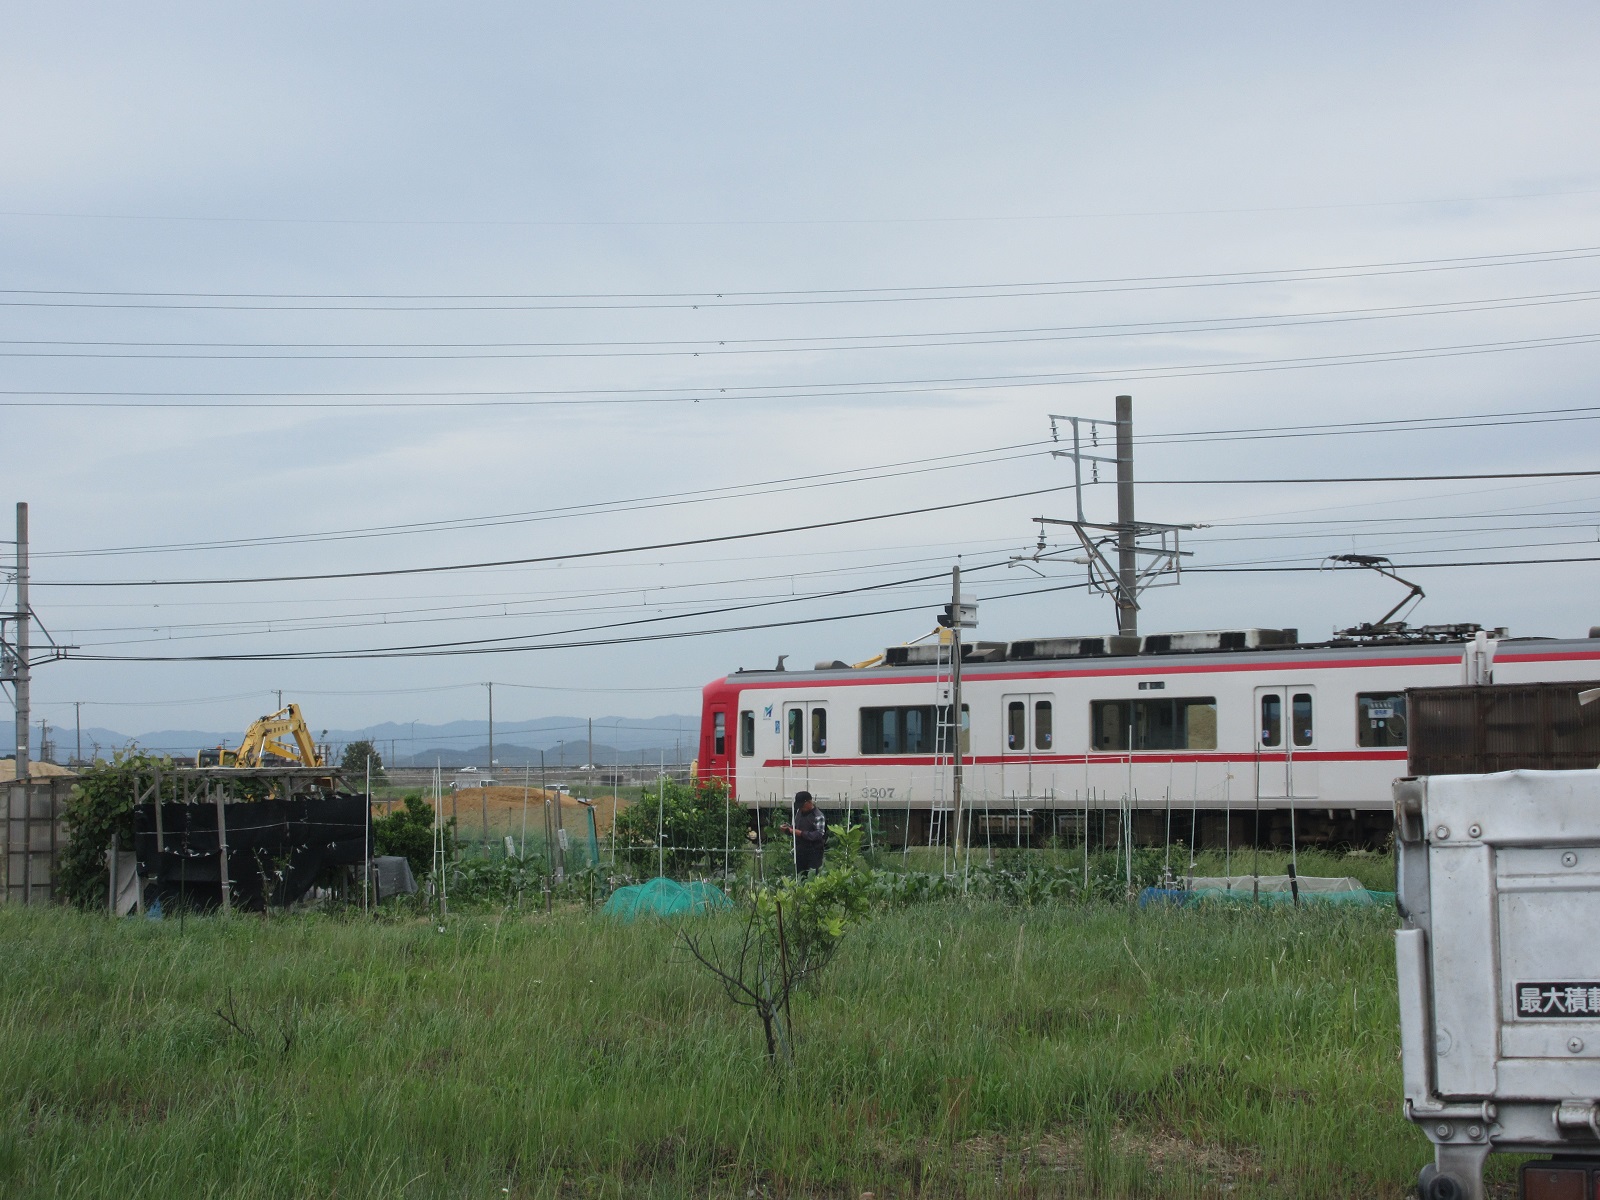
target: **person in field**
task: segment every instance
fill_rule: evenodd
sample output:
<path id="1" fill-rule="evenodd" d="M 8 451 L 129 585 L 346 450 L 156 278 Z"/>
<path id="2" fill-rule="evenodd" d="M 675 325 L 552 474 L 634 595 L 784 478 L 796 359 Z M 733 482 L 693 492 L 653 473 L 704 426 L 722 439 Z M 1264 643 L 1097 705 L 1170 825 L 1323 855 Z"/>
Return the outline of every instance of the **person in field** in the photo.
<path id="1" fill-rule="evenodd" d="M 793 822 L 782 826 L 783 830 L 795 837 L 795 858 L 797 873 L 806 874 L 820 870 L 823 865 L 827 834 L 826 820 L 822 812 L 816 807 L 812 795 L 807 791 L 798 791 L 795 797 Z"/>

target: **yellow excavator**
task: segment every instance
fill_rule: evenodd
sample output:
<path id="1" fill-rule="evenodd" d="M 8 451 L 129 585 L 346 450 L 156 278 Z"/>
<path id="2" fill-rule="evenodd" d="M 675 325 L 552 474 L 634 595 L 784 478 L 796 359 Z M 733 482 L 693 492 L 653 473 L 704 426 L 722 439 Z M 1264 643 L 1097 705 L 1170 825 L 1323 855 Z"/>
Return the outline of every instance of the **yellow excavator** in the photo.
<path id="1" fill-rule="evenodd" d="M 325 766 L 326 762 L 315 743 L 298 705 L 292 703 L 277 712 L 258 718 L 247 730 L 243 740 L 236 751 L 220 746 L 200 751 L 197 760 L 199 766 L 262 767 L 277 764 L 297 764 L 303 766 Z"/>

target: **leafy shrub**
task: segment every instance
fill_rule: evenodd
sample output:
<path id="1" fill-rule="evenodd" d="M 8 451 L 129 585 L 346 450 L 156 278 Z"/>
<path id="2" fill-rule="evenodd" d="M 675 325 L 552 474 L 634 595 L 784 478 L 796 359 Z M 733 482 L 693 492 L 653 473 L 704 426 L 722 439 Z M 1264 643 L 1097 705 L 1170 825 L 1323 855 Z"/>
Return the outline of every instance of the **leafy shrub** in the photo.
<path id="1" fill-rule="evenodd" d="M 740 896 L 745 916 L 734 937 L 686 926 L 679 929 L 679 941 L 700 965 L 718 979 L 730 1001 L 753 1011 L 762 1024 L 768 1060 L 793 1059 L 793 1031 L 790 1020 L 791 997 L 796 990 L 814 983 L 837 953 L 849 928 L 868 916 L 873 906 L 873 872 L 861 860 L 859 828 L 854 837 L 843 838 L 837 864 L 820 871 L 752 885 Z"/>
<path id="2" fill-rule="evenodd" d="M 448 897 L 452 905 L 490 904 L 500 906 L 514 903 L 526 893 L 542 894 L 545 876 L 543 863 L 534 859 L 521 859 L 509 856 L 502 859 L 466 859 L 451 863 L 448 870 Z"/>
<path id="3" fill-rule="evenodd" d="M 407 859 L 415 876 L 420 880 L 430 873 L 433 867 L 435 812 L 419 791 L 405 796 L 404 806 L 373 820 L 372 824 L 376 853 L 380 855 L 401 855 Z M 456 843 L 454 821 L 445 821 L 446 855 L 453 854 Z"/>
<path id="4" fill-rule="evenodd" d="M 617 859 L 630 873 L 655 875 L 661 866 L 669 877 L 685 877 L 706 864 L 720 866 L 721 847 L 732 839 L 743 845 L 750 822 L 746 810 L 730 797 L 725 783 L 704 778 L 688 783 L 665 779 L 657 790 L 645 789 L 639 802 L 618 813 L 614 826 Z"/>

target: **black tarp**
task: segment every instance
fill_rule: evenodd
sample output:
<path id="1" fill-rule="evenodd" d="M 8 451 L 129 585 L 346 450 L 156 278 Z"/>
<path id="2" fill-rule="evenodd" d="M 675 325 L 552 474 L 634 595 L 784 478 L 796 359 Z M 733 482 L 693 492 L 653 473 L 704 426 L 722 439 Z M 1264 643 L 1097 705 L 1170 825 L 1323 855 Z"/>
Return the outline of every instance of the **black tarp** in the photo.
<path id="1" fill-rule="evenodd" d="M 296 902 L 329 868 L 361 865 L 370 855 L 366 798 L 360 795 L 339 794 L 223 804 L 231 901 L 238 908 L 261 911 L 269 904 L 282 907 Z M 215 802 L 161 804 L 159 847 L 155 804 L 138 805 L 134 811 L 135 847 L 140 877 L 148 884 L 147 903 L 159 899 L 165 909 L 179 904 L 205 909 L 220 905 L 219 844 Z"/>

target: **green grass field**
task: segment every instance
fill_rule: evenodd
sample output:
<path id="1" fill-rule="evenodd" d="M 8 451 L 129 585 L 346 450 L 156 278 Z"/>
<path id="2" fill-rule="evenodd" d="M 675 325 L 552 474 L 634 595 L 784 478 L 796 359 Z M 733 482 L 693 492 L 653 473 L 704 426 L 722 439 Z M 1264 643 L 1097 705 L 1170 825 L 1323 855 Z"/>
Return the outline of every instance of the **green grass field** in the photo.
<path id="1" fill-rule="evenodd" d="M 583 911 L 454 917 L 443 934 L 425 921 L 308 915 L 119 922 L 58 910 L 0 909 L 7 958 L 0 1023 L 4 1132 L 0 1137 L 0 1191 L 9 1196 L 373 1197 L 1010 1195 L 1403 1197 L 1429 1149 L 1402 1119 L 1389 909 L 1142 910 L 1116 905 L 1021 908 L 948 902 L 883 913 L 854 931 L 820 988 L 796 1006 L 797 1065 L 778 1069 L 764 1063 L 759 1027 L 688 960 L 662 922 L 623 925 Z"/>

